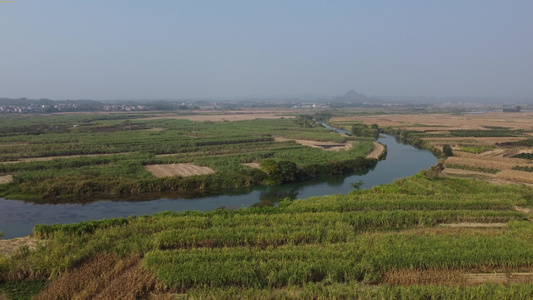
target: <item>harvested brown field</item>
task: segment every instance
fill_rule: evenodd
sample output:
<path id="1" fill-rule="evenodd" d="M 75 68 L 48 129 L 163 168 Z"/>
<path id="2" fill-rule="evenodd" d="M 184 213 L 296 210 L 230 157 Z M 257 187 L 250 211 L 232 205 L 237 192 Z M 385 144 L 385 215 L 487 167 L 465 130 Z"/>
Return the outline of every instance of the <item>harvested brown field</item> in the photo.
<path id="1" fill-rule="evenodd" d="M 322 141 L 304 140 L 299 140 L 281 137 L 274 137 L 275 141 L 278 142 L 291 141 L 291 140 L 296 142 L 302 145 L 325 150 L 332 151 L 348 150 L 352 148 L 352 142 L 351 141 L 343 144 L 341 143 L 327 142 Z"/>
<path id="2" fill-rule="evenodd" d="M 147 165 L 145 168 L 155 176 L 159 178 L 177 176 L 185 177 L 197 175 L 205 175 L 215 173 L 215 171 L 210 168 L 197 166 L 193 164 L 187 163 L 183 163 L 179 164 L 165 164 Z"/>
<path id="3" fill-rule="evenodd" d="M 121 258 L 113 254 L 99 254 L 91 260 L 83 265 L 79 268 L 66 273 L 49 286 L 34 299 L 148 299 L 152 293 L 162 293 L 162 286 L 152 274 L 141 266 L 141 258 L 136 256 Z"/>
<path id="4" fill-rule="evenodd" d="M 533 184 L 533 172 L 520 171 L 516 170 L 504 170 L 502 171 L 497 173 L 495 178 L 498 179 L 502 180 L 506 180 L 516 182 L 520 182 L 524 183 Z"/>
<path id="5" fill-rule="evenodd" d="M 145 118 L 141 118 L 144 120 L 171 119 L 186 119 L 192 121 L 210 121 L 214 122 L 227 121 L 237 121 L 259 119 L 269 119 L 290 118 L 294 118 L 294 112 L 290 111 L 243 111 L 239 112 L 231 111 L 202 111 L 201 114 L 181 115 L 171 114 L 173 113 L 160 114 Z"/>
<path id="6" fill-rule="evenodd" d="M 463 114 L 459 115 L 451 114 L 396 114 L 338 117 L 330 119 L 332 123 L 346 123 L 350 121 L 354 122 L 361 121 L 366 124 L 377 124 L 381 127 L 387 127 L 408 128 L 416 130 L 439 130 L 476 129 L 487 129 L 486 126 L 503 127 L 515 130 L 522 129 L 529 131 L 533 130 L 533 122 L 530 121 L 533 117 L 533 112 L 508 113 L 498 112 L 490 112 L 482 114 Z"/>
<path id="7" fill-rule="evenodd" d="M 9 183 L 13 181 L 12 175 L 3 175 L 5 176 L 0 176 L 0 184 L 2 184 Z"/>
<path id="8" fill-rule="evenodd" d="M 9 255 L 14 252 L 18 250 L 21 246 L 27 246 L 30 251 L 36 249 L 39 244 L 43 243 L 43 240 L 38 240 L 30 236 L 25 237 L 9 239 L 0 239 L 0 255 Z"/>
<path id="9" fill-rule="evenodd" d="M 375 158 L 377 159 L 382 154 L 385 149 L 384 145 L 380 143 L 376 142 L 373 142 L 374 147 L 373 151 L 366 156 L 366 158 Z"/>

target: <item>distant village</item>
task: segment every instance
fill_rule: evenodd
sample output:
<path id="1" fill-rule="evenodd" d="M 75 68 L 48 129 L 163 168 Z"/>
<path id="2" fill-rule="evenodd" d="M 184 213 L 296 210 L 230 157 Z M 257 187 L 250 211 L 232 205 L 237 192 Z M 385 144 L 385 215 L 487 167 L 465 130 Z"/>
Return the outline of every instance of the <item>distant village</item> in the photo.
<path id="1" fill-rule="evenodd" d="M 191 103 L 155 102 L 151 103 L 135 104 L 108 104 L 90 100 L 69 101 L 61 102 L 55 102 L 51 100 L 28 100 L 24 99 L 19 101 L 11 99 L 0 99 L 0 113 L 7 114 L 51 113 L 64 112 L 76 112 L 97 111 L 116 112 L 139 111 L 168 110 L 180 110 L 197 109 L 198 105 Z"/>

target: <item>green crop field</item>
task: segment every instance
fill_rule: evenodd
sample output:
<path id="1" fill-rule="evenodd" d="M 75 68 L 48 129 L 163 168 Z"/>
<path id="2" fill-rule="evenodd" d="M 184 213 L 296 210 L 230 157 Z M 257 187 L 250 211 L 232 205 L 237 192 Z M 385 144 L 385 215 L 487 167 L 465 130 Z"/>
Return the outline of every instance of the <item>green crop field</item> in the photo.
<path id="1" fill-rule="evenodd" d="M 45 243 L 34 251 L 22 248 L 12 255 L 0 257 L 0 288 L 5 290 L 16 282 L 35 282 L 42 291 L 41 297 L 72 298 L 104 291 L 97 284 L 103 276 L 111 282 L 104 292 L 118 298 L 125 284 L 131 285 L 136 297 L 186 295 L 192 298 L 330 298 L 443 299 L 449 297 L 471 299 L 528 299 L 533 293 L 533 287 L 525 281 L 508 281 L 504 285 L 488 282 L 473 286 L 466 279 L 470 273 L 521 273 L 533 271 L 533 227 L 524 211 L 533 206 L 533 191 L 531 187 L 504 185 L 498 186 L 479 181 L 453 178 L 429 178 L 421 174 L 367 190 L 353 191 L 348 195 L 335 195 L 291 201 L 284 200 L 274 207 L 254 207 L 236 210 L 221 209 L 204 213 L 195 211 L 159 213 L 151 216 L 136 216 L 66 225 L 37 225 L 33 235 Z M 112 274 L 127 265 L 136 276 L 124 278 Z M 399 286 L 396 282 L 411 282 Z"/>
<path id="2" fill-rule="evenodd" d="M 274 120 L 260 119 L 230 122 L 197 122 L 181 119 L 147 119 L 145 115 L 66 115 L 23 117 L 1 116 L 4 125 L 0 127 L 0 176 L 12 175 L 12 183 L 0 184 L 0 197 L 44 201 L 73 198 L 84 199 L 99 197 L 122 197 L 134 194 L 175 191 L 180 192 L 198 190 L 217 191 L 223 189 L 306 180 L 320 175 L 341 174 L 367 168 L 376 164 L 376 159 L 364 159 L 373 149 L 372 139 L 337 134 L 312 122 L 309 118 L 282 118 Z M 146 165 L 188 163 L 213 169 L 214 174 L 188 177 L 176 176 L 168 178 L 157 178 L 145 169 Z M 290 174 L 280 178 L 243 165 L 243 163 L 259 163 L 266 159 L 295 165 Z M 347 143 L 351 145 L 351 149 L 339 151 L 328 151 L 299 144 L 291 139 L 300 139 L 334 143 Z M 283 137 L 286 141 L 276 142 L 274 137 Z"/>

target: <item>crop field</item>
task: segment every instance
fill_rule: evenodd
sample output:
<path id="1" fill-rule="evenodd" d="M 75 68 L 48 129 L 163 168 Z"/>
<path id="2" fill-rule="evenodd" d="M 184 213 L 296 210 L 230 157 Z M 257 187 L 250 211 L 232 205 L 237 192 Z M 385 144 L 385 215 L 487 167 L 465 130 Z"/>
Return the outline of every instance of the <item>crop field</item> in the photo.
<path id="1" fill-rule="evenodd" d="M 0 197 L 38 201 L 75 198 L 86 199 L 101 197 L 124 197 L 132 194 L 205 190 L 214 191 L 225 189 L 305 180 L 322 175 L 341 174 L 370 167 L 378 163 L 375 158 L 364 158 L 375 149 L 372 140 L 335 133 L 314 123 L 312 116 L 296 115 L 289 116 L 287 111 L 269 112 L 244 111 L 239 113 L 211 112 L 204 115 L 118 113 L 114 114 L 68 114 L 38 115 L 30 117 L 3 115 L 0 135 Z M 296 164 L 290 175 L 269 174 L 257 169 L 246 167 L 246 163 L 259 163 L 266 159 L 271 159 L 282 164 Z"/>
<path id="2" fill-rule="evenodd" d="M 529 299 L 533 294 L 533 229 L 530 212 L 533 205 L 533 188 L 525 186 L 497 185 L 475 180 L 444 177 L 434 178 L 423 173 L 367 190 L 354 190 L 348 195 L 335 195 L 291 201 L 284 200 L 274 207 L 254 207 L 236 210 L 221 209 L 210 212 L 164 212 L 153 215 L 85 222 L 68 225 L 37 225 L 34 230 L 35 248 L 23 247 L 9 254 L 0 255 L 0 292 L 9 295 L 13 286 L 33 285 L 38 299 L 63 298 L 92 299 L 96 296 L 163 299 L 180 297 L 236 299 L 243 298 L 261 298 L 328 299 L 332 298 L 395 299 L 402 297 L 412 299 Z"/>
<path id="3" fill-rule="evenodd" d="M 436 154 L 442 156 L 442 151 L 444 144 L 450 146 L 454 156 L 446 158 L 444 162 L 445 169 L 443 175 L 450 176 L 477 178 L 497 182 L 508 182 L 522 184 L 532 184 L 531 176 L 533 168 L 533 144 L 531 136 L 533 135 L 533 113 L 529 112 L 511 113 L 493 112 L 478 114 L 404 114 L 362 115 L 335 117 L 331 119 L 331 124 L 339 126 L 345 126 L 356 123 L 375 124 L 387 132 L 393 134 L 410 143 L 431 150 Z"/>

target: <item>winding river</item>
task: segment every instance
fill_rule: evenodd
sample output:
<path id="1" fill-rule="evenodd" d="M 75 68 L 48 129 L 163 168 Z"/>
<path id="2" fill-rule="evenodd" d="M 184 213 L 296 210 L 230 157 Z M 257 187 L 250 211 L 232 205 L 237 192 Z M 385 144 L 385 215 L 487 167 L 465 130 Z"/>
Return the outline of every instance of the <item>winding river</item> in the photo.
<path id="1" fill-rule="evenodd" d="M 391 136 L 384 136 L 378 140 L 387 146 L 388 152 L 386 160 L 380 161 L 374 169 L 370 170 L 365 174 L 359 174 L 331 176 L 310 181 L 271 187 L 264 186 L 232 191 L 228 193 L 215 195 L 197 195 L 184 198 L 170 199 L 164 198 L 147 201 L 108 201 L 104 200 L 83 204 L 37 204 L 16 200 L 9 200 L 0 198 L 0 230 L 4 234 L 3 238 L 21 237 L 30 234 L 35 224 L 51 224 L 60 223 L 65 224 L 106 218 L 125 217 L 132 215 L 147 215 L 167 210 L 178 211 L 191 210 L 210 211 L 221 207 L 234 208 L 241 208 L 256 205 L 270 205 L 276 201 L 288 197 L 292 199 L 303 199 L 315 196 L 320 196 L 336 194 L 346 194 L 353 189 L 352 183 L 362 182 L 361 189 L 368 189 L 378 185 L 390 183 L 400 178 L 411 176 L 437 163 L 438 159 L 428 151 L 416 149 L 411 146 L 399 143 Z"/>

